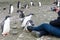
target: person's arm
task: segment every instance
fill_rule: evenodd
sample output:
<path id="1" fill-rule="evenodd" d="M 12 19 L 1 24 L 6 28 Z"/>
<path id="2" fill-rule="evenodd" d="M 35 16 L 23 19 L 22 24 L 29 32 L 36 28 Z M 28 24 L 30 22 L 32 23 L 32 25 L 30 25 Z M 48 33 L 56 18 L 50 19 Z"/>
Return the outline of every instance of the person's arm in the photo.
<path id="1" fill-rule="evenodd" d="M 50 25 L 59 27 L 60 25 L 60 20 L 56 19 L 58 20 L 50 21 Z"/>

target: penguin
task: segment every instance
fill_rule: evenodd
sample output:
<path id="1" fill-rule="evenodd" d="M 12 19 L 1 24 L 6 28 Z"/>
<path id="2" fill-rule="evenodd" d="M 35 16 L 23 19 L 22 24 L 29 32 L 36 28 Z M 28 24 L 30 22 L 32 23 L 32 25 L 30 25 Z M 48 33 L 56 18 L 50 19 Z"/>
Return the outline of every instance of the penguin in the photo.
<path id="1" fill-rule="evenodd" d="M 30 7 L 28 6 L 30 5 L 26 4 L 26 9 Z"/>
<path id="2" fill-rule="evenodd" d="M 32 14 L 31 14 L 27 16 L 30 16 L 25 23 L 26 23 L 24 27 L 23 26 L 23 31 L 27 31 L 28 33 L 27 28 L 29 26 L 34 26 L 34 24 L 32 20 L 31 19 L 32 15 L 31 17 Z"/>
<path id="3" fill-rule="evenodd" d="M 32 20 L 28 20 L 26 24 L 28 26 L 34 26 L 34 24 Z"/>
<path id="4" fill-rule="evenodd" d="M 59 7 L 60 6 L 60 2 L 58 0 L 57 7 Z"/>
<path id="5" fill-rule="evenodd" d="M 17 10 L 17 13 L 19 13 L 19 17 L 22 24 L 22 22 L 25 16 L 24 12 L 21 10 Z"/>
<path id="6" fill-rule="evenodd" d="M 54 0 L 56 1 L 53 3 L 57 5 L 58 4 L 58 0 Z"/>
<path id="7" fill-rule="evenodd" d="M 25 9 L 27 5 L 27 4 L 22 5 L 24 6 Z"/>
<path id="8" fill-rule="evenodd" d="M 30 20 L 31 20 L 31 19 L 34 14 L 30 13 L 32 14 L 30 14 L 25 17 L 24 18 L 24 19 L 21 26 L 22 27 L 24 28 L 25 27 L 27 22 Z"/>
<path id="9" fill-rule="evenodd" d="M 4 25 L 2 27 L 2 35 L 5 36 L 9 34 L 10 30 L 10 16 L 6 16 L 4 21 Z"/>
<path id="10" fill-rule="evenodd" d="M 35 6 L 34 5 L 33 1 L 30 2 L 31 6 Z"/>
<path id="11" fill-rule="evenodd" d="M 21 4 L 20 1 L 18 1 L 17 6 L 18 9 L 21 8 Z"/>
<path id="12" fill-rule="evenodd" d="M 56 0 L 52 3 L 56 5 L 57 5 L 57 2 L 59 1 Z"/>
<path id="13" fill-rule="evenodd" d="M 28 30 L 27 27 L 30 26 L 34 26 L 34 24 L 32 20 L 28 20 L 26 23 L 25 27 L 24 27 L 23 31 L 27 31 Z"/>
<path id="14" fill-rule="evenodd" d="M 9 14 L 12 14 L 14 9 L 13 5 L 11 4 L 10 3 Z"/>
<path id="15" fill-rule="evenodd" d="M 20 16 L 18 17 L 23 18 L 25 17 L 23 10 L 22 12 L 22 10 L 18 10 L 20 11 Z"/>
<path id="16" fill-rule="evenodd" d="M 17 7 L 19 9 L 20 0 L 19 2 L 18 0 Z"/>
<path id="17" fill-rule="evenodd" d="M 41 2 L 39 2 L 39 7 L 41 7 Z"/>

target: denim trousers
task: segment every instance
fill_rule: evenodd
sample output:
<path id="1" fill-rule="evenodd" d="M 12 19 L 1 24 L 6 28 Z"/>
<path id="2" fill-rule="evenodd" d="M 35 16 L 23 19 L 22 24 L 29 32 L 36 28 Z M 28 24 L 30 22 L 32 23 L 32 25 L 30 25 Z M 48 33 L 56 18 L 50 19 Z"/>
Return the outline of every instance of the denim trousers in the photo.
<path id="1" fill-rule="evenodd" d="M 49 24 L 45 23 L 43 24 L 42 24 L 32 28 L 32 30 L 37 31 L 42 31 L 40 30 L 44 31 L 45 34 L 45 32 L 51 34 L 55 36 L 60 37 L 60 29 Z"/>

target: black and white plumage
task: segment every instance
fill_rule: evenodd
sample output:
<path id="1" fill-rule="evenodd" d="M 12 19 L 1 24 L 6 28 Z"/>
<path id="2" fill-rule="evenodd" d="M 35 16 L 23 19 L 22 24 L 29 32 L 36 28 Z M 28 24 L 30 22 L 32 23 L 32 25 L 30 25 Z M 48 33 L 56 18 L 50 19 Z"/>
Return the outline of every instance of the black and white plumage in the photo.
<path id="1" fill-rule="evenodd" d="M 26 24 L 28 26 L 34 26 L 34 24 L 32 20 L 28 20 Z"/>
<path id="2" fill-rule="evenodd" d="M 23 11 L 21 10 L 17 10 L 17 12 L 19 15 L 20 20 L 22 24 L 22 22 L 25 16 Z"/>
<path id="3" fill-rule="evenodd" d="M 19 2 L 18 0 L 17 7 L 19 9 L 20 0 Z"/>
<path id="4" fill-rule="evenodd" d="M 34 2 L 32 1 L 30 2 L 31 6 L 34 6 Z"/>
<path id="5" fill-rule="evenodd" d="M 52 4 L 56 4 L 57 5 L 58 4 L 58 0 L 54 0 L 56 1 Z"/>
<path id="6" fill-rule="evenodd" d="M 26 9 L 30 7 L 29 6 L 27 3 L 26 8 Z"/>
<path id="7" fill-rule="evenodd" d="M 31 25 L 27 24 L 27 21 L 28 23 L 30 19 L 31 21 L 31 19 L 33 15 L 34 14 L 30 14 L 26 16 L 26 18 L 25 16 L 23 21 L 21 27 L 25 27 L 26 25 L 26 23 L 29 27 Z"/>
<path id="8" fill-rule="evenodd" d="M 2 31 L 2 35 L 3 35 L 9 32 L 10 30 L 10 16 L 6 16 L 2 26 L 1 25 Z"/>
<path id="9" fill-rule="evenodd" d="M 52 4 L 56 4 L 57 8 L 58 7 L 60 6 L 60 1 L 58 0 L 54 0 L 56 1 Z"/>
<path id="10" fill-rule="evenodd" d="M 22 18 L 26 17 L 25 16 L 23 11 L 21 10 L 17 10 L 17 13 L 19 13 L 19 17 Z"/>
<path id="11" fill-rule="evenodd" d="M 60 2 L 58 1 L 57 3 L 57 7 L 59 7 L 60 6 Z"/>
<path id="12" fill-rule="evenodd" d="M 25 30 L 28 31 L 27 27 L 30 26 L 34 26 L 34 24 L 32 20 L 28 20 L 26 23 L 25 27 L 23 27 L 25 32 Z"/>
<path id="13" fill-rule="evenodd" d="M 22 2 L 18 1 L 17 6 L 18 9 L 21 8 L 21 3 Z"/>
<path id="14" fill-rule="evenodd" d="M 9 10 L 9 14 L 12 14 L 14 10 L 14 8 L 12 4 L 10 4 Z"/>
<path id="15" fill-rule="evenodd" d="M 27 18 L 26 16 L 23 21 L 21 26 L 25 29 L 22 30 L 25 31 L 26 30 L 27 32 L 27 27 L 30 26 L 34 26 L 34 24 L 32 20 L 31 19 L 34 14 L 29 14 L 28 16 L 27 14 Z"/>
<path id="16" fill-rule="evenodd" d="M 41 7 L 41 2 L 39 2 L 39 7 Z"/>

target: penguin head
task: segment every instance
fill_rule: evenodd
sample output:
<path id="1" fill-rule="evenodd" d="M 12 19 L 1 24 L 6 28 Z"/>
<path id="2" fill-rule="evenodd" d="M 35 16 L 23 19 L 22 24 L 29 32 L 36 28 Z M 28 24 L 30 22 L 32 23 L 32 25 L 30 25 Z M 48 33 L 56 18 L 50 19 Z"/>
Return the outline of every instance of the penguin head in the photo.
<path id="1" fill-rule="evenodd" d="M 5 20 L 10 17 L 11 16 L 7 16 L 6 15 Z"/>
<path id="2" fill-rule="evenodd" d="M 13 4 L 10 4 L 11 7 Z"/>
<path id="3" fill-rule="evenodd" d="M 28 15 L 27 16 L 33 15 L 35 14 L 31 13 Z"/>
<path id="4" fill-rule="evenodd" d="M 17 2 L 20 3 L 20 1 Z"/>
<path id="5" fill-rule="evenodd" d="M 21 10 L 17 10 L 17 13 L 23 13 L 23 11 Z"/>
<path id="6" fill-rule="evenodd" d="M 31 15 L 35 15 L 32 13 L 28 14 Z"/>
<path id="7" fill-rule="evenodd" d="M 28 26 L 34 26 L 34 24 L 32 20 L 28 20 L 26 24 Z"/>

